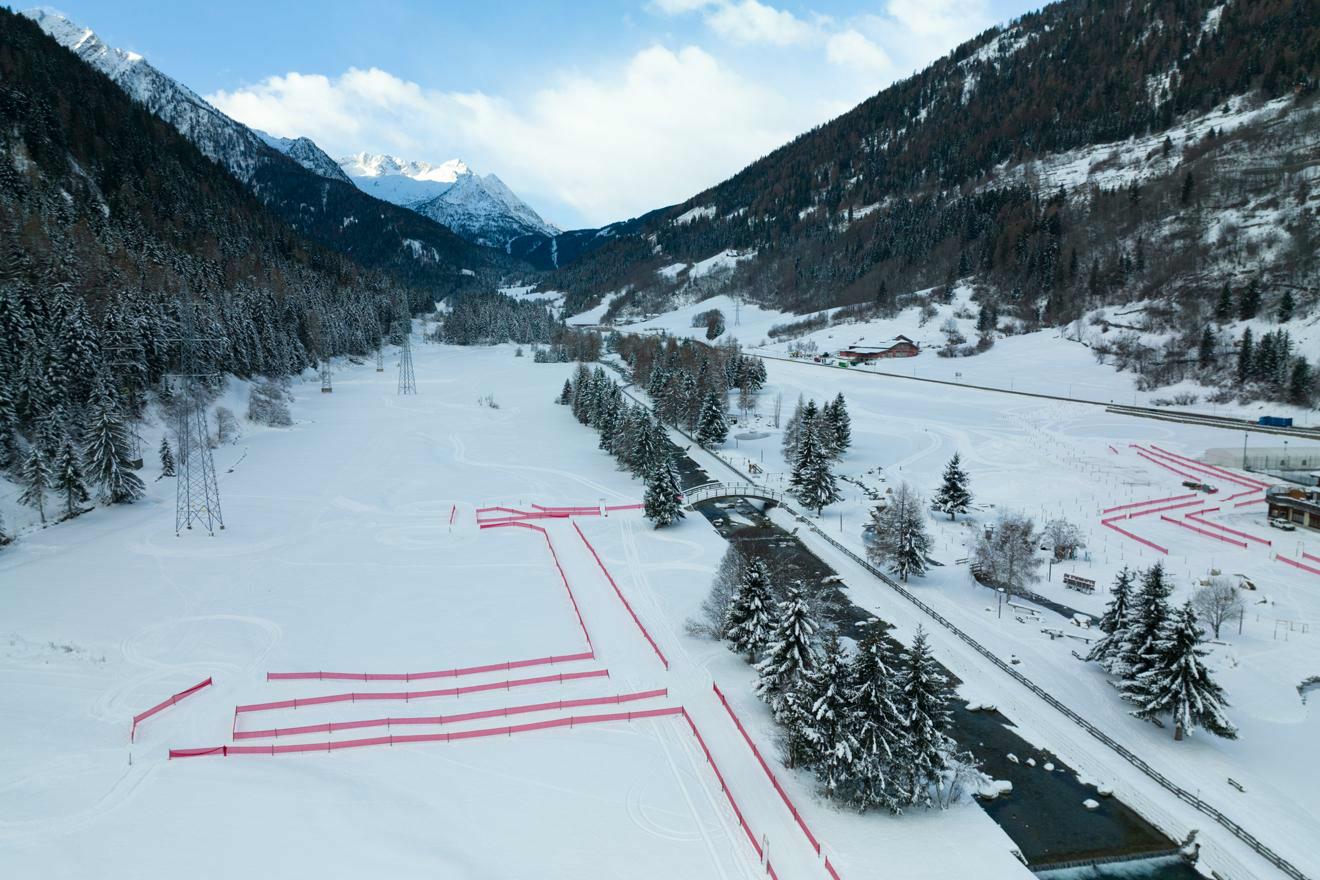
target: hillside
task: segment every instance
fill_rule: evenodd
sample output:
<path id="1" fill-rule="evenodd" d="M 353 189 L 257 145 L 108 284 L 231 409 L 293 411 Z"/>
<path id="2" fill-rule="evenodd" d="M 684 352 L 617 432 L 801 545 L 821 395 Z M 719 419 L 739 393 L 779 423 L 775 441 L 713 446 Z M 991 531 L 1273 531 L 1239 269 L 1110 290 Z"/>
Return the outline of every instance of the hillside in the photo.
<path id="1" fill-rule="evenodd" d="M 108 46 L 95 33 L 54 12 L 40 9 L 25 12 L 58 42 L 120 86 L 127 95 L 173 127 L 252 190 L 279 217 L 311 239 L 369 268 L 388 271 L 404 282 L 430 286 L 443 294 L 461 283 L 462 268 L 492 281 L 505 271 L 524 267 L 495 250 L 474 246 L 438 222 L 363 193 L 308 139 L 277 139 L 252 130 L 214 108 L 192 90 L 153 67 L 144 57 Z"/>
<path id="2" fill-rule="evenodd" d="M 542 287 L 566 291 L 569 315 L 610 297 L 607 319 L 631 319 L 720 293 L 735 293 L 770 307 L 801 313 L 847 304 L 883 316 L 915 301 L 907 292 L 931 289 L 938 303 L 955 279 L 976 287 L 976 301 L 996 316 L 1001 333 L 1069 323 L 1103 306 L 1142 302 L 1141 332 L 1186 331 L 1145 361 L 1167 363 L 1193 359 L 1226 284 L 1234 311 L 1250 317 L 1279 314 L 1288 292 L 1294 318 L 1315 313 L 1317 293 L 1316 241 L 1320 136 L 1315 95 L 1320 69 L 1320 7 L 1309 1 L 1102 3 L 1066 0 L 979 36 L 927 68 L 672 209 L 655 213 L 632 231 L 554 275 Z M 1236 329 L 1220 314 L 1217 349 L 1232 350 Z M 692 269 L 723 253 L 730 257 L 724 270 L 693 277 Z"/>

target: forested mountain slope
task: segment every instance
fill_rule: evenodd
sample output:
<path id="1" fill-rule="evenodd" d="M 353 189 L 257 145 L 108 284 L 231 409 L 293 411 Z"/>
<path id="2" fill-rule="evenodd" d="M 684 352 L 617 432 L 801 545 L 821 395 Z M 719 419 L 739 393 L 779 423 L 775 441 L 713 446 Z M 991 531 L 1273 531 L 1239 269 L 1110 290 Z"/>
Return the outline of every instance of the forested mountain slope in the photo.
<path id="1" fill-rule="evenodd" d="M 662 310 L 673 304 L 728 291 L 799 312 L 855 303 L 883 314 L 903 304 L 905 293 L 933 288 L 937 297 L 954 278 L 977 284 L 979 301 L 1017 329 L 1065 323 L 1102 304 L 1151 301 L 1150 320 L 1200 333 L 1228 284 L 1234 300 L 1254 281 L 1260 310 L 1272 312 L 1288 291 L 1297 315 L 1315 309 L 1317 285 L 1316 243 L 1320 125 L 1315 96 L 1320 67 L 1320 3 L 1315 0 L 1066 0 L 981 35 L 930 66 L 680 205 L 649 218 L 637 229 L 554 274 L 543 286 L 568 291 L 567 314 L 615 293 L 610 317 Z M 701 262 L 721 254 L 720 271 L 695 271 Z"/>
<path id="2" fill-rule="evenodd" d="M 26 13 L 57 41 L 94 68 L 107 75 L 133 99 L 173 127 L 252 190 L 277 215 L 306 236 L 364 266 L 389 271 L 401 280 L 446 291 L 458 283 L 462 268 L 491 280 L 507 270 L 522 265 L 497 250 L 475 246 L 434 220 L 362 193 L 315 145 L 303 138 L 282 142 L 251 129 L 225 115 L 182 84 L 153 67 L 145 58 L 106 45 L 95 33 L 54 12 L 38 9 Z"/>
<path id="3" fill-rule="evenodd" d="M 67 429 L 76 436 L 86 403 L 102 378 L 126 409 L 139 406 L 145 392 L 175 361 L 181 302 L 195 302 L 198 332 L 218 340 L 203 353 L 215 370 L 282 375 L 302 369 L 319 356 L 372 350 L 409 295 L 416 306 L 430 301 L 430 289 L 398 287 L 389 276 L 369 270 L 311 241 L 285 224 L 229 173 L 105 77 L 56 44 L 32 22 L 0 8 L 0 292 L 0 467 L 6 467 L 42 431 L 55 437 Z M 454 288 L 472 279 L 455 272 Z"/>

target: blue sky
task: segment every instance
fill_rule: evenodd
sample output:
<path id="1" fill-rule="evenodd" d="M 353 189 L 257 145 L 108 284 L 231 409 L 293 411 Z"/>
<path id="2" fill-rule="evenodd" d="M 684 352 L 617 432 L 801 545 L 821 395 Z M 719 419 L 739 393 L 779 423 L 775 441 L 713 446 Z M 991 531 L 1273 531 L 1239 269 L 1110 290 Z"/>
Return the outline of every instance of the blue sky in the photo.
<path id="1" fill-rule="evenodd" d="M 495 172 L 544 216 L 566 228 L 604 223 L 688 198 L 800 132 L 839 113 L 987 27 L 1041 5 L 1021 0 L 656 0 L 426 3 L 413 0 L 295 4 L 233 0 L 229 2 L 58 0 L 59 10 L 119 48 L 134 50 L 238 119 L 280 135 L 310 135 L 335 158 L 362 150 L 436 162 L 460 157 L 481 173 Z"/>

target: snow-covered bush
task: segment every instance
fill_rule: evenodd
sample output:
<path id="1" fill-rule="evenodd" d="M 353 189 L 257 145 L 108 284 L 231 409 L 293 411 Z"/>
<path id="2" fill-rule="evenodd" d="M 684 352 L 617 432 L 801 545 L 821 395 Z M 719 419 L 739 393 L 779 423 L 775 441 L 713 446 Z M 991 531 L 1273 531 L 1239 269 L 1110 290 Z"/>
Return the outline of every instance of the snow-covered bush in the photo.
<path id="1" fill-rule="evenodd" d="M 215 412 L 216 434 L 217 443 L 226 444 L 235 442 L 241 434 L 240 424 L 234 413 L 226 407 L 217 407 Z"/>
<path id="2" fill-rule="evenodd" d="M 278 383 L 271 380 L 261 380 L 250 388 L 247 417 L 250 421 L 274 427 L 287 427 L 293 424 L 288 404 L 288 394 Z"/>

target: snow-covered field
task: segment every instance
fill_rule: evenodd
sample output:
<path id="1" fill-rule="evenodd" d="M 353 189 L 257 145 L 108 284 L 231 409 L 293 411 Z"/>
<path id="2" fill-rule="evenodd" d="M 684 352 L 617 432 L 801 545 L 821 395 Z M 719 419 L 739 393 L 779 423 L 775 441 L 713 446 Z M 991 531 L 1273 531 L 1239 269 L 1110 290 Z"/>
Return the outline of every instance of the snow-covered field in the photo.
<path id="1" fill-rule="evenodd" d="M 147 465 L 148 498 L 128 508 L 103 509 L 46 530 L 27 528 L 0 555 L 0 692 L 7 722 L 0 726 L 0 874 L 43 878 L 204 876 L 681 877 L 753 878 L 765 874 L 683 718 L 660 717 L 474 739 L 276 756 L 236 755 L 167 760 L 168 748 L 232 745 L 231 730 L 458 713 L 667 688 L 668 696 L 630 703 L 632 709 L 684 706 L 700 730 L 755 834 L 782 878 L 825 877 L 824 869 L 710 690 L 718 680 L 767 753 L 773 753 L 767 713 L 750 695 L 749 669 L 722 647 L 683 636 L 682 622 L 699 604 L 725 543 L 699 516 L 657 533 L 631 511 L 579 522 L 671 663 L 663 669 L 568 521 L 548 521 L 547 528 L 593 641 L 595 659 L 427 682 L 266 681 L 269 671 L 414 672 L 580 652 L 585 642 L 542 537 L 524 528 L 477 529 L 475 507 L 635 501 L 641 489 L 595 448 L 595 437 L 551 401 L 571 368 L 513 357 L 513 346 L 471 350 L 421 344 L 415 351 L 418 396 L 397 397 L 393 368 L 341 364 L 330 395 L 311 377 L 295 386 L 295 427 L 281 431 L 246 425 L 244 437 L 215 451 L 227 529 L 218 535 L 173 534 L 173 483 Z M 896 877 L 1027 876 L 1002 832 L 973 804 L 897 818 L 836 811 L 814 798 L 809 780 L 781 773 L 841 876 L 870 877 L 878 863 Z M 598 668 L 610 676 L 404 701 L 368 700 L 235 715 L 236 705 L 336 693 L 420 690 Z M 239 745 L 335 741 L 401 732 L 395 727 L 241 740 Z M 129 743 L 132 715 L 211 675 L 216 684 L 143 722 Z M 409 735 L 505 725 L 497 718 L 402 730 Z M 507 724 L 612 711 L 606 707 L 530 713 Z M 498 410 L 477 402 L 492 394 Z"/>
<path id="2" fill-rule="evenodd" d="M 1320 713 L 1300 697 L 1297 685 L 1320 670 L 1320 578 L 1271 559 L 1275 552 L 1298 559 L 1302 550 L 1320 557 L 1320 534 L 1282 533 L 1266 526 L 1263 504 L 1231 509 L 1210 519 L 1273 541 L 1239 549 L 1150 516 L 1117 523 L 1169 549 L 1165 557 L 1099 525 L 1100 510 L 1121 504 L 1185 493 L 1180 477 L 1138 457 L 1128 443 L 1150 443 L 1191 457 L 1241 440 L 1237 433 L 1113 415 L 1089 405 L 1042 401 L 769 360 L 769 384 L 760 397 L 758 416 L 734 429 L 724 456 L 745 470 L 750 461 L 767 469 L 766 483 L 776 487 L 787 483 L 779 433 L 767 425 L 776 395 L 782 393 L 785 419 L 800 394 L 821 401 L 843 392 L 851 413 L 854 444 L 838 470 L 881 491 L 907 480 L 923 494 L 932 494 L 948 457 L 958 451 L 972 479 L 978 508 L 966 522 L 933 516 L 934 558 L 944 564 L 911 584 L 924 600 L 1003 657 L 1020 659 L 1019 669 L 1192 791 L 1198 792 L 1312 872 L 1320 868 L 1312 846 L 1320 825 Z M 1132 719 L 1098 668 L 1075 660 L 1085 645 L 1071 637 L 1049 638 L 1046 628 L 1091 636 L 1048 611 L 1038 620 L 1015 609 L 998 618 L 994 595 L 971 582 L 966 565 L 978 524 L 993 520 L 997 508 L 1016 509 L 1043 521 L 1061 515 L 1081 525 L 1088 538 L 1088 558 L 1055 566 L 1051 580 L 1034 586 L 1041 594 L 1077 609 L 1098 615 L 1108 598 L 1107 587 L 1120 566 L 1145 567 L 1162 560 L 1177 582 L 1176 603 L 1185 600 L 1212 568 L 1247 575 L 1260 589 L 1244 595 L 1248 606 L 1240 636 L 1235 620 L 1212 651 L 1211 665 L 1228 690 L 1241 738 L 1229 743 L 1202 734 L 1185 743 L 1172 743 L 1169 731 Z M 1062 756 L 1104 781 L 1134 775 L 1121 761 L 1111 762 L 1078 729 L 1068 733 L 1023 700 L 1013 716 L 1039 744 L 1058 748 Z M 914 625 L 922 616 L 872 578 L 858 575 L 841 556 L 807 533 L 807 541 L 844 574 L 856 601 L 895 623 Z M 860 488 L 843 482 L 844 501 L 826 509 L 821 525 L 860 553 L 869 506 Z M 972 674 L 963 695 L 980 697 L 1007 709 L 1015 688 L 987 673 L 974 655 L 945 656 L 959 675 Z M 1061 574 L 1068 570 L 1102 585 L 1092 597 L 1063 588 Z M 1218 840 L 1228 838 L 1203 817 L 1192 825 Z M 1212 478 L 1222 488 L 1211 504 L 1241 488 Z M 1129 799 L 1149 810 L 1146 791 L 1129 791 Z M 939 644 L 956 655 L 963 649 L 947 634 Z M 734 439 L 748 432 L 769 434 L 761 439 Z M 1229 776 L 1243 784 L 1245 793 L 1229 786 Z"/>

